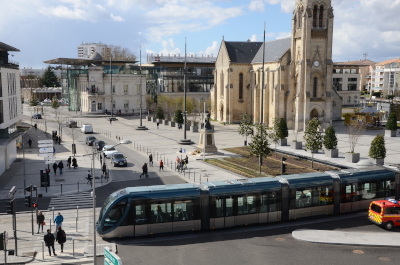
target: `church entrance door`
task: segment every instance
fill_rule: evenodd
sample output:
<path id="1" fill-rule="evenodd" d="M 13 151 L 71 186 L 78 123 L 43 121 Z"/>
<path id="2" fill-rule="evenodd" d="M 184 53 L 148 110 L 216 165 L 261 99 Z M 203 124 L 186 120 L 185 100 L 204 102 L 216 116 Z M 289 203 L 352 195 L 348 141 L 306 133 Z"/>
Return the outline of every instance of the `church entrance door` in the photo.
<path id="1" fill-rule="evenodd" d="M 313 109 L 310 114 L 310 120 L 314 119 L 312 118 L 317 118 L 318 120 L 319 115 L 317 110 L 315 109 Z"/>

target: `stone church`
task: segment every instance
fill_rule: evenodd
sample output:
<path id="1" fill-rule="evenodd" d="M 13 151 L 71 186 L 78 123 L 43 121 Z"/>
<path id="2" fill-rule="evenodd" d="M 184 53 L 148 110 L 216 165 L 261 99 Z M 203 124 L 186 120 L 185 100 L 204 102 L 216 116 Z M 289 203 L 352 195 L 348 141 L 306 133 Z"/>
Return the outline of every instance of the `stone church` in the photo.
<path id="1" fill-rule="evenodd" d="M 267 125 L 272 125 L 273 119 L 282 117 L 286 119 L 289 129 L 303 130 L 310 119 L 317 117 L 325 128 L 331 124 L 332 120 L 341 118 L 341 99 L 332 87 L 332 75 L 333 71 L 332 50 L 333 22 L 334 18 L 331 0 L 296 0 L 296 5 L 292 19 L 292 30 L 291 37 L 266 42 L 264 47 L 263 42 L 233 42 L 222 40 L 215 66 L 214 81 L 214 87 L 211 93 L 211 117 L 217 121 L 232 123 L 239 123 L 245 113 L 250 115 L 254 123 L 263 123 Z M 264 60 L 265 64 L 264 70 L 262 66 Z M 263 48 L 265 52 L 263 61 Z M 265 89 L 261 90 L 263 83 Z"/>

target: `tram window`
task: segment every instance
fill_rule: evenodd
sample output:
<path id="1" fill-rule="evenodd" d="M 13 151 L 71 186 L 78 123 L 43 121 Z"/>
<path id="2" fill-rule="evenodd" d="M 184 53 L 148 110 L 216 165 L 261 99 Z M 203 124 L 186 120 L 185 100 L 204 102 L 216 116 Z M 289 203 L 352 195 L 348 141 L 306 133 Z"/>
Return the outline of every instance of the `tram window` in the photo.
<path id="1" fill-rule="evenodd" d="M 135 225 L 140 225 L 149 223 L 146 217 L 146 209 L 145 205 L 136 205 L 135 208 Z"/>
<path id="2" fill-rule="evenodd" d="M 223 213 L 223 198 L 217 197 L 213 197 L 212 200 L 212 205 L 211 207 L 213 208 L 211 212 L 211 217 L 214 218 L 219 218 L 224 216 Z"/>
<path id="3" fill-rule="evenodd" d="M 377 191 L 377 196 L 378 198 L 383 197 L 387 197 L 396 195 L 395 194 L 395 189 L 394 191 L 395 186 L 395 182 L 391 180 L 386 180 L 388 181 L 382 181 L 381 184 L 381 189 L 378 193 Z"/>
<path id="4" fill-rule="evenodd" d="M 317 205 L 328 205 L 333 204 L 333 200 L 334 196 L 333 187 L 331 186 L 327 186 L 329 187 L 320 187 L 319 189 L 318 200 L 319 204 Z"/>
<path id="5" fill-rule="evenodd" d="M 194 205 L 192 200 L 189 200 L 185 201 L 175 201 L 174 206 L 174 220 L 177 221 L 182 221 L 193 220 L 194 218 L 193 214 L 194 212 Z"/>
<path id="6" fill-rule="evenodd" d="M 104 224 L 105 227 L 111 227 L 115 225 L 123 216 L 127 206 L 127 201 L 128 200 L 124 199 L 115 204 L 108 213 L 105 219 Z"/>
<path id="7" fill-rule="evenodd" d="M 369 183 L 362 183 L 362 187 L 361 194 L 362 200 L 368 200 L 376 198 L 376 189 L 377 183 L 373 182 Z"/>
<path id="8" fill-rule="evenodd" d="M 312 193 L 311 202 L 312 206 L 319 206 L 320 204 L 320 199 L 321 187 L 316 187 L 318 188 L 314 188 L 312 189 Z"/>
<path id="9" fill-rule="evenodd" d="M 151 222 L 154 223 L 158 223 L 169 222 L 173 221 L 171 219 L 172 214 L 171 203 L 159 203 L 155 204 L 151 204 Z"/>
<path id="10" fill-rule="evenodd" d="M 267 212 L 268 208 L 268 195 L 266 194 L 262 194 L 261 197 L 259 211 L 260 213 L 264 213 Z"/>
<path id="11" fill-rule="evenodd" d="M 350 202 L 359 201 L 359 194 L 357 186 L 357 184 L 347 184 L 349 185 L 344 185 L 342 188 L 342 202 Z"/>
<path id="12" fill-rule="evenodd" d="M 310 207 L 311 205 L 311 189 L 305 189 L 303 190 L 292 190 L 291 203 L 291 209 L 297 208 L 301 208 Z"/>
<path id="13" fill-rule="evenodd" d="M 269 201 L 269 207 L 268 211 L 271 212 L 280 211 L 281 209 L 281 196 L 280 192 L 273 192 L 269 193 L 269 198 L 268 203 Z"/>
<path id="14" fill-rule="evenodd" d="M 233 216 L 234 214 L 233 209 L 233 205 L 234 199 L 230 197 L 225 199 L 226 207 L 226 213 L 225 213 L 227 217 L 229 216 Z"/>
<path id="15" fill-rule="evenodd" d="M 256 213 L 255 200 L 256 202 L 256 196 L 252 195 L 248 196 L 239 196 L 237 200 L 238 204 L 238 215 L 244 215 L 249 214 Z"/>

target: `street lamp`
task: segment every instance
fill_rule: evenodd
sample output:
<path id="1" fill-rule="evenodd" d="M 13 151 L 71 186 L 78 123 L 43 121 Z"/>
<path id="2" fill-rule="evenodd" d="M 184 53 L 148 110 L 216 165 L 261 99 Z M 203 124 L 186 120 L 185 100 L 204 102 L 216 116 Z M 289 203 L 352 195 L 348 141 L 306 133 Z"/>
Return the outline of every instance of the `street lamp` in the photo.
<path id="1" fill-rule="evenodd" d="M 95 185 L 95 177 L 93 173 L 94 169 L 94 155 L 102 152 L 100 151 L 95 151 L 95 149 L 94 148 L 92 154 L 87 154 L 83 156 L 90 155 L 92 156 L 92 164 L 91 173 L 93 181 L 93 189 L 92 193 L 93 201 L 93 241 L 94 265 L 96 265 L 96 204 Z M 117 144 L 112 146 L 113 147 L 117 146 L 121 144 L 130 144 L 133 142 L 132 141 L 125 139 L 127 140 L 123 140 Z"/>
<path id="2" fill-rule="evenodd" d="M 139 67 L 140 75 L 140 83 L 139 85 L 140 101 L 139 105 L 140 103 L 140 125 L 135 129 L 140 130 L 148 130 L 148 128 L 147 127 L 142 125 L 142 93 L 142 73 L 141 56 L 141 45 L 140 47 L 140 69 Z"/>

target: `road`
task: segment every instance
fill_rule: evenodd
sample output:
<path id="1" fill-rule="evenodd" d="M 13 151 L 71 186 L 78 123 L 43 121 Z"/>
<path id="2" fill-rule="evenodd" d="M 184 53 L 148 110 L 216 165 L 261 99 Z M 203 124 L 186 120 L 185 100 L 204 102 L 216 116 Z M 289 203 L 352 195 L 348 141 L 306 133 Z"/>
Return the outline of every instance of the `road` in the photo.
<path id="1" fill-rule="evenodd" d="M 397 248 L 392 248 L 321 244 L 310 243 L 294 239 L 291 235 L 292 231 L 299 229 L 311 229 L 357 231 L 362 231 L 367 233 L 384 232 L 381 228 L 369 222 L 365 217 L 366 212 L 308 220 L 299 220 L 292 222 L 223 230 L 204 233 L 188 234 L 177 236 L 172 236 L 141 238 L 115 241 L 118 246 L 118 254 L 122 259 L 123 264 L 156 264 L 173 265 L 180 264 L 184 265 L 217 264 L 245 265 L 256 264 L 288 264 L 325 265 L 350 264 L 354 265 L 375 264 L 397 264 L 400 259 L 400 253 Z M 104 264 L 104 258 L 98 258 L 98 264 Z M 387 233 L 400 233 L 400 228 Z"/>

